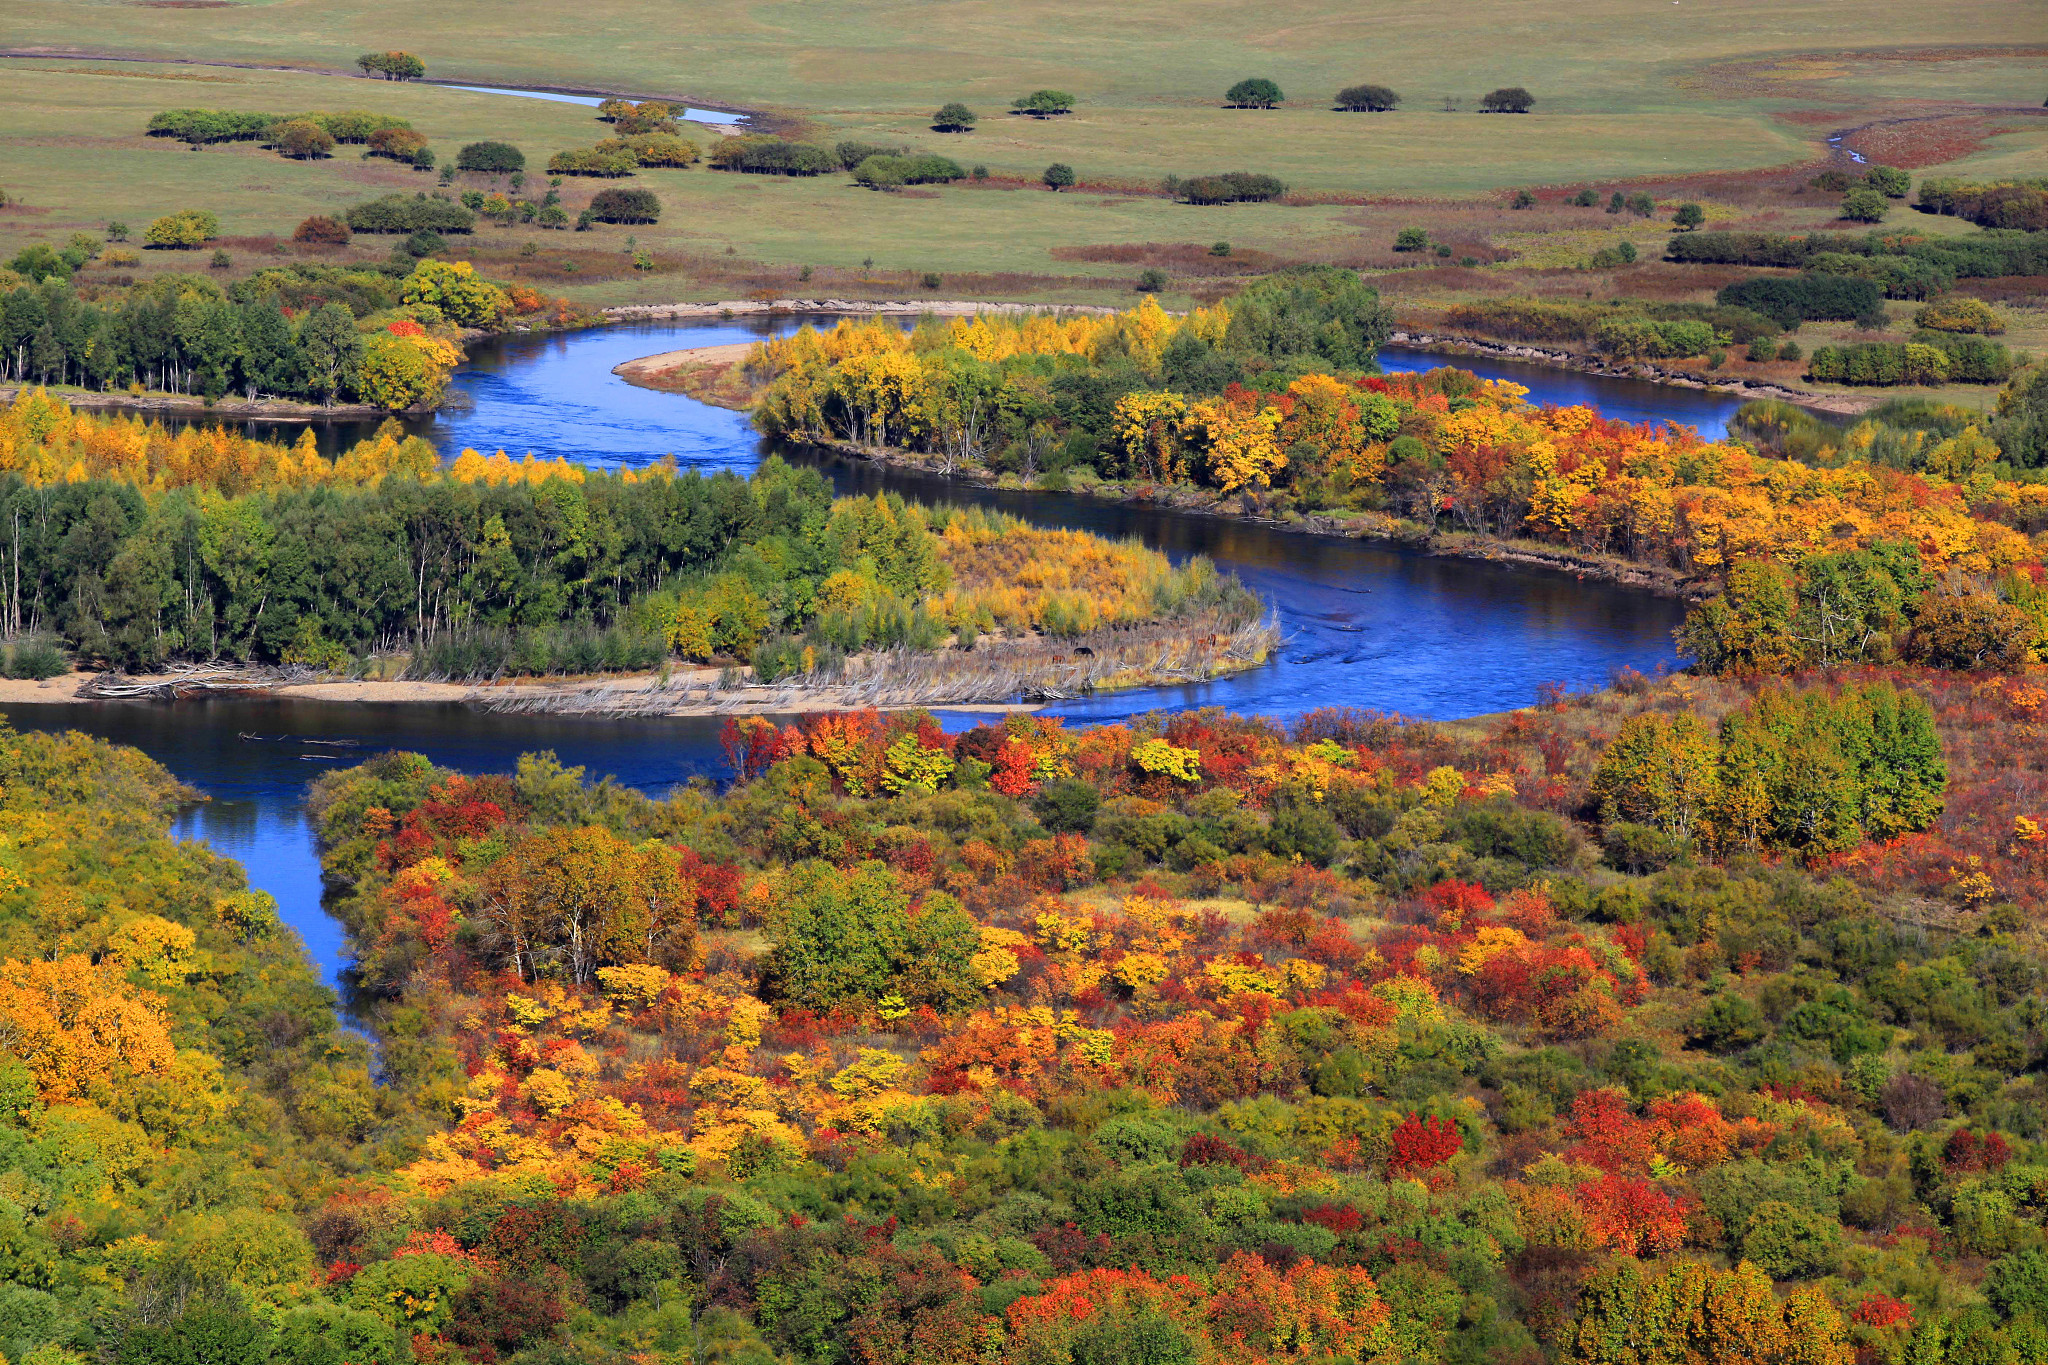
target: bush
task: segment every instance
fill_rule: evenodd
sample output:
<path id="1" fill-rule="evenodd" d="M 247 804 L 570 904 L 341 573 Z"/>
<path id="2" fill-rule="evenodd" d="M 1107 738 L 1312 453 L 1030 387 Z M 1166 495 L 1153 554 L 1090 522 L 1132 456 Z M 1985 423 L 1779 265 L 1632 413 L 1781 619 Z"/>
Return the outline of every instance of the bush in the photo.
<path id="1" fill-rule="evenodd" d="M 1965 670 L 1992 669 L 2008 671 L 2024 666 L 2033 629 L 2032 618 L 2021 608 L 2001 601 L 1987 593 L 1960 594 L 1930 593 L 1925 596 L 1907 644 L 1907 656 L 1914 661 L 1937 667 Z"/>
<path id="2" fill-rule="evenodd" d="M 1750 309 L 1790 328 L 1805 320 L 1854 320 L 1881 309 L 1882 291 L 1874 281 L 1844 276 L 1810 273 L 1795 277 L 1757 277 L 1724 287 L 1715 295 L 1719 304 Z"/>
<path id="3" fill-rule="evenodd" d="M 145 234 L 145 240 L 153 246 L 172 249 L 188 249 L 195 248 L 219 235 L 218 219 L 210 212 L 202 210 L 185 210 L 153 220 Z"/>
<path id="4" fill-rule="evenodd" d="M 1448 326 L 1517 341 L 1587 341 L 1606 311 L 1597 305 L 1526 298 L 1520 299 L 1488 300 L 1453 305 L 1444 316 Z"/>
<path id="5" fill-rule="evenodd" d="M 524 171 L 526 163 L 523 153 L 513 145 L 500 141 L 487 140 L 464 145 L 458 153 L 457 168 L 462 171 L 488 173 L 511 173 Z"/>
<path id="6" fill-rule="evenodd" d="M 1835 1218 L 1820 1211 L 1803 1209 L 1778 1200 L 1766 1200 L 1757 1205 L 1742 1236 L 1741 1255 L 1776 1280 L 1816 1278 L 1834 1272 L 1841 1259 L 1841 1229 Z"/>
<path id="7" fill-rule="evenodd" d="M 610 188 L 598 193 L 589 204 L 589 211 L 596 220 L 611 223 L 651 224 L 658 221 L 661 213 L 660 202 L 653 192 L 644 189 Z"/>
<path id="8" fill-rule="evenodd" d="M 1578 192 L 1569 202 L 1575 206 L 1582 207 L 1592 207 L 1598 204 L 1598 195 L 1594 189 L 1587 187 Z"/>
<path id="9" fill-rule="evenodd" d="M 1750 341 L 1745 353 L 1746 359 L 1752 362 L 1767 362 L 1777 358 L 1778 346 L 1770 336 L 1758 336 Z"/>
<path id="10" fill-rule="evenodd" d="M 936 131 L 961 133 L 970 132 L 978 120 L 978 116 L 963 103 L 955 101 L 944 105 L 934 113 L 932 125 Z"/>
<path id="11" fill-rule="evenodd" d="M 1702 206 L 1691 201 L 1679 205 L 1674 212 L 1673 221 L 1676 228 L 1681 231 L 1692 231 L 1700 227 L 1705 218 Z"/>
<path id="12" fill-rule="evenodd" d="M 409 234 L 423 229 L 441 233 L 467 234 L 474 231 L 475 213 L 460 204 L 444 198 L 431 198 L 421 193 L 411 196 L 395 194 L 352 207 L 346 214 L 347 225 L 356 233 Z"/>
<path id="13" fill-rule="evenodd" d="M 439 234 L 429 229 L 421 229 L 410 234 L 400 249 L 408 255 L 418 259 L 428 257 L 447 250 L 447 243 Z"/>
<path id="14" fill-rule="evenodd" d="M 303 220 L 295 229 L 292 235 L 293 240 L 303 245 L 321 245 L 346 246 L 353 235 L 346 223 L 325 215 L 316 215 Z"/>
<path id="15" fill-rule="evenodd" d="M 1803 358 L 1803 353 L 1796 341 L 1788 338 L 1778 349 L 1778 358 L 1782 361 L 1797 361 Z"/>
<path id="16" fill-rule="evenodd" d="M 2016 366 L 2012 355 L 2003 344 L 1981 336 L 1940 331 L 1924 331 L 1914 334 L 1909 344 L 1936 349 L 1947 358 L 1946 374 L 1949 381 L 1967 383 L 2003 383 L 2010 378 Z"/>
<path id="17" fill-rule="evenodd" d="M 1655 214 L 1655 200 L 1650 194 L 1639 192 L 1628 196 L 1624 202 L 1626 210 L 1633 216 L 1648 218 Z"/>
<path id="18" fill-rule="evenodd" d="M 1141 274 L 1137 287 L 1142 292 L 1156 292 L 1166 287 L 1171 279 L 1165 270 L 1155 268 L 1148 268 Z"/>
<path id="19" fill-rule="evenodd" d="M 1828 169 L 1814 176 L 1808 183 L 1810 187 L 1829 193 L 1843 193 L 1855 185 L 1855 180 L 1845 171 L 1838 169 Z"/>
<path id="20" fill-rule="evenodd" d="M 411 131 L 411 124 L 403 118 L 358 110 L 334 112 L 313 112 L 297 116 L 322 126 L 338 143 L 351 144 L 367 143 L 379 131 L 394 130 Z"/>
<path id="21" fill-rule="evenodd" d="M 291 120 L 280 124 L 272 132 L 272 143 L 281 155 L 293 159 L 313 159 L 329 155 L 336 144 L 334 137 L 318 124 L 304 118 Z"/>
<path id="22" fill-rule="evenodd" d="M 59 643 L 40 637 L 28 637 L 15 642 L 7 650 L 2 671 L 7 678 L 41 681 L 61 675 L 69 670 L 70 665 Z"/>
<path id="23" fill-rule="evenodd" d="M 1074 97 L 1066 92 L 1048 89 L 1042 89 L 1012 101 L 1012 111 L 1040 118 L 1063 115 L 1071 112 L 1076 102 Z"/>
<path id="24" fill-rule="evenodd" d="M 1337 109 L 1347 111 L 1385 112 L 1397 108 L 1401 101 L 1401 96 L 1387 86 L 1376 84 L 1362 84 L 1348 87 L 1338 92 L 1334 102 Z"/>
<path id="25" fill-rule="evenodd" d="M 1042 174 L 1042 182 L 1055 193 L 1064 188 L 1070 187 L 1076 183 L 1075 171 L 1066 163 L 1053 163 L 1046 168 Z"/>
<path id="26" fill-rule="evenodd" d="M 1410 227 L 1399 230 L 1392 249 L 1397 252 L 1414 252 L 1428 250 L 1429 242 L 1427 230 L 1417 227 Z"/>
<path id="27" fill-rule="evenodd" d="M 1882 221 L 1888 210 L 1885 196 L 1875 189 L 1859 188 L 1846 193 L 1840 205 L 1840 217 L 1845 220 L 1874 223 Z"/>
<path id="28" fill-rule="evenodd" d="M 1990 305 L 1979 299 L 1966 296 L 1951 296 L 1920 309 L 1914 316 L 1915 326 L 1922 329 L 1955 333 L 1973 333 L 1985 335 L 2001 335 L 2006 330 L 2004 320 Z"/>
<path id="29" fill-rule="evenodd" d="M 1951 178 L 1924 180 L 1917 199 L 1923 211 L 1961 217 L 1988 228 L 2023 230 L 2033 232 L 2048 228 L 2048 178 L 1973 183 Z"/>
<path id="30" fill-rule="evenodd" d="M 1889 198 L 1903 199 L 1911 189 L 1911 177 L 1907 171 L 1897 167 L 1874 165 L 1869 168 L 1864 177 L 1865 185 Z"/>
<path id="31" fill-rule="evenodd" d="M 1590 258 L 1590 267 L 1596 269 L 1609 269 L 1633 263 L 1638 259 L 1637 249 L 1631 242 L 1623 241 L 1613 246 L 1597 249 Z"/>
<path id="32" fill-rule="evenodd" d="M 1511 201 L 1511 209 L 1522 210 L 1533 208 L 1537 202 L 1533 193 L 1526 189 L 1521 189 L 1516 191 Z"/>
<path id="33" fill-rule="evenodd" d="M 1271 109 L 1284 101 L 1284 94 L 1276 82 L 1265 78 L 1248 78 L 1233 85 L 1226 93 L 1227 107 Z"/>
<path id="34" fill-rule="evenodd" d="M 869 155 L 852 170 L 856 182 L 869 188 L 884 191 L 893 191 L 908 183 L 909 160 L 901 156 L 886 154 Z"/>
<path id="35" fill-rule="evenodd" d="M 1175 182 L 1179 196 L 1189 204 L 1218 204 L 1244 202 L 1264 202 L 1279 198 L 1286 190 L 1285 184 L 1273 176 L 1241 171 L 1197 177 Z"/>
<path id="36" fill-rule="evenodd" d="M 1502 87 L 1489 92 L 1480 102 L 1479 113 L 1508 113 L 1521 114 L 1529 112 L 1533 108 L 1534 100 L 1530 92 L 1521 87 Z"/>

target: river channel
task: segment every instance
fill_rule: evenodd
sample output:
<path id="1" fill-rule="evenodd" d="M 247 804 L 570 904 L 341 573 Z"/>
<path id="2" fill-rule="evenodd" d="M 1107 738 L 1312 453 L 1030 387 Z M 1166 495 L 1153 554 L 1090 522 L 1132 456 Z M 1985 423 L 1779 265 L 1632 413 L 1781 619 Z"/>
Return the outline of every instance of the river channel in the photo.
<path id="1" fill-rule="evenodd" d="M 892 489 L 925 502 L 979 502 L 1046 524 L 1136 537 L 1177 559 L 1204 554 L 1271 601 L 1287 638 L 1273 663 L 1202 687 L 1155 688 L 1082 699 L 1052 709 L 1080 721 L 1210 705 L 1286 718 L 1323 705 L 1354 705 L 1437 719 L 1526 705 L 1542 682 L 1597 686 L 1624 664 L 1648 671 L 1672 663 L 1671 633 L 1683 610 L 1669 599 L 1557 573 L 1518 570 L 1065 495 L 971 488 L 801 449 L 783 455 L 817 464 L 843 493 Z M 77 729 L 140 748 L 211 798 L 181 815 L 176 832 L 242 861 L 252 884 L 272 893 L 329 981 L 339 984 L 347 963 L 340 927 L 322 911 L 318 862 L 304 805 L 305 786 L 323 770 L 390 748 L 412 749 L 465 771 L 510 771 L 520 753 L 552 748 L 564 762 L 653 793 L 722 768 L 716 721 L 492 716 L 460 706 L 375 706 L 254 699 L 4 707 L 16 729 Z M 553 337 L 509 337 L 480 345 L 454 384 L 466 403 L 417 426 L 446 455 L 471 447 L 629 466 L 672 456 L 683 469 L 750 471 L 767 452 L 742 415 L 624 384 L 609 372 L 620 361 L 659 351 L 745 340 L 798 326 L 791 318 L 623 326 Z M 1502 362 L 1460 360 L 1466 368 L 1526 385 L 1536 401 L 1594 404 L 1629 421 L 1676 421 L 1718 436 L 1739 399 Z M 1422 353 L 1387 351 L 1381 361 L 1388 370 L 1428 369 L 1442 360 Z M 353 439 L 362 431 L 338 426 L 329 441 Z"/>

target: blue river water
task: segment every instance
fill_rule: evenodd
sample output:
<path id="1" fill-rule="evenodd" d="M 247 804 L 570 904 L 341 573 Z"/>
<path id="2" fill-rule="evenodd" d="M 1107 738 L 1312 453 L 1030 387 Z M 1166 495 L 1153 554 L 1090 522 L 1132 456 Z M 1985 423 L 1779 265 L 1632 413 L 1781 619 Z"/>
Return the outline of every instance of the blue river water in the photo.
<path id="1" fill-rule="evenodd" d="M 1683 612 L 1672 600 L 1567 575 L 1435 558 L 1384 545 L 1314 536 L 1060 494 L 970 488 L 800 449 L 784 455 L 817 463 L 843 493 L 894 489 L 929 503 L 976 501 L 1042 523 L 1135 537 L 1177 559 L 1204 554 L 1271 602 L 1286 641 L 1267 666 L 1215 683 L 1093 696 L 1052 708 L 1077 720 L 1118 719 L 1151 711 L 1213 706 L 1290 718 L 1322 705 L 1359 705 L 1427 719 L 1485 713 L 1527 704 L 1543 682 L 1593 687 L 1624 665 L 1650 672 L 1674 663 L 1671 635 Z M 325 770 L 391 748 L 415 750 L 453 768 L 508 772 L 522 753 L 552 748 L 564 762 L 654 793 L 695 776 L 723 776 L 717 720 L 493 716 L 458 705 L 358 705 L 255 698 L 189 702 L 8 705 L 5 716 L 18 729 L 77 729 L 141 748 L 210 798 L 181 815 L 176 832 L 244 862 L 253 884 L 272 893 L 330 982 L 340 983 L 347 963 L 340 927 L 322 910 L 319 865 L 304 801 L 307 784 Z M 780 319 L 652 324 L 484 344 L 455 382 L 466 401 L 418 428 L 449 456 L 466 447 L 633 466 L 670 456 L 686 469 L 750 471 L 765 453 L 744 416 L 625 384 L 610 373 L 618 362 L 657 351 L 749 340 L 797 325 Z M 1738 399 L 1495 361 L 1464 366 L 1527 386 L 1537 401 L 1592 404 L 1630 420 L 1678 422 L 1718 436 Z M 1443 362 L 1435 356 L 1389 351 L 1381 359 L 1388 370 L 1424 369 Z"/>

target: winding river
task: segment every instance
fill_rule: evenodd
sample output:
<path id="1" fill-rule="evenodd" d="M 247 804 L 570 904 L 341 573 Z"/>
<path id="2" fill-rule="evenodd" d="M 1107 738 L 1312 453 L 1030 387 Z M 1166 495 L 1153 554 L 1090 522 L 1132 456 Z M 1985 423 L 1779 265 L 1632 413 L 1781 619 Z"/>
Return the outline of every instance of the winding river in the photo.
<path id="1" fill-rule="evenodd" d="M 1275 660 L 1261 669 L 1201 686 L 1149 689 L 1078 700 L 1053 709 L 1087 721 L 1209 705 L 1288 718 L 1322 705 L 1354 705 L 1437 719 L 1526 705 L 1541 682 L 1598 685 L 1624 664 L 1648 671 L 1672 662 L 1671 633 L 1683 611 L 1670 599 L 1559 574 L 1430 557 L 1382 545 L 1306 535 L 1064 495 L 969 488 L 807 450 L 780 452 L 818 465 L 842 492 L 898 491 L 926 502 L 973 501 L 1045 523 L 1139 538 L 1176 558 L 1204 554 L 1272 601 L 1287 637 Z M 453 706 L 378 706 L 259 699 L 4 707 L 17 729 L 77 729 L 143 749 L 211 798 L 179 818 L 179 837 L 202 838 L 247 866 L 251 883 L 273 894 L 329 980 L 340 986 L 346 964 L 340 927 L 322 911 L 319 866 L 304 805 L 305 786 L 324 769 L 389 748 L 413 749 L 462 770 L 509 771 L 520 753 L 553 748 L 564 762 L 651 792 L 722 768 L 715 720 L 502 717 Z M 627 385 L 609 373 L 618 362 L 651 352 L 738 341 L 791 329 L 799 319 L 657 323 L 554 336 L 505 338 L 480 346 L 455 383 L 465 402 L 416 428 L 450 456 L 466 446 L 633 466 L 671 455 L 684 469 L 749 471 L 766 452 L 743 415 Z M 1739 399 L 1502 362 L 1460 361 L 1466 368 L 1526 385 L 1538 401 L 1594 403 L 1613 416 L 1682 422 L 1719 435 Z M 1423 353 L 1387 351 L 1381 361 L 1388 370 L 1424 369 L 1443 362 Z M 325 434 L 332 443 L 356 438 L 362 430 L 339 425 Z M 353 745 L 307 745 L 310 739 L 353 741 Z"/>

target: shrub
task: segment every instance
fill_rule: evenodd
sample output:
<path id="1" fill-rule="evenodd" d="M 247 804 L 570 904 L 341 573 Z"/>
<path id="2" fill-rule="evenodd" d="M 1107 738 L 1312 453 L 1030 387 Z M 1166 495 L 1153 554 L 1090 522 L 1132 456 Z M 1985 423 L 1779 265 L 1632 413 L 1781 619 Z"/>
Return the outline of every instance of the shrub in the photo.
<path id="1" fill-rule="evenodd" d="M 1592 304 L 1522 298 L 1518 299 L 1486 300 L 1454 305 L 1445 314 L 1446 325 L 1504 339 L 1522 341 L 1583 341 L 1589 339 L 1606 310 Z"/>
<path id="2" fill-rule="evenodd" d="M 1703 208 L 1698 203 L 1688 202 L 1679 205 L 1674 212 L 1673 221 L 1676 228 L 1681 231 L 1690 231 L 1698 229 L 1705 220 Z"/>
<path id="3" fill-rule="evenodd" d="M 1845 220 L 1874 223 L 1882 221 L 1888 209 L 1885 196 L 1877 190 L 1869 188 L 1858 188 L 1846 193 L 1840 205 L 1840 217 Z"/>
<path id="4" fill-rule="evenodd" d="M 442 233 L 469 233 L 474 231 L 475 214 L 463 205 L 447 199 L 429 197 L 423 193 L 410 196 L 401 193 L 387 196 L 352 207 L 346 214 L 347 225 L 356 233 L 408 234 L 424 229 Z"/>
<path id="5" fill-rule="evenodd" d="M 336 144 L 334 137 L 318 124 L 303 118 L 288 121 L 278 125 L 272 133 L 272 143 L 281 155 L 293 159 L 313 159 L 329 155 Z"/>
<path id="6" fill-rule="evenodd" d="M 1401 101 L 1401 96 L 1387 86 L 1376 84 L 1362 84 L 1348 87 L 1338 92 L 1334 102 L 1337 109 L 1347 111 L 1385 112 L 1397 108 Z"/>
<path id="7" fill-rule="evenodd" d="M 1534 100 L 1530 92 L 1521 87 L 1501 87 L 1489 92 L 1480 102 L 1479 113 L 1508 113 L 1521 114 L 1529 112 L 1533 108 Z"/>
<path id="8" fill-rule="evenodd" d="M 589 206 L 589 211 L 596 220 L 611 223 L 653 223 L 658 221 L 661 213 L 661 204 L 653 192 L 644 189 L 610 188 L 597 193 Z"/>
<path id="9" fill-rule="evenodd" d="M 1634 263 L 1638 258 L 1637 248 L 1631 242 L 1623 241 L 1613 246 L 1597 249 L 1590 258 L 1591 267 L 1597 269 L 1606 269 Z"/>
<path id="10" fill-rule="evenodd" d="M 458 153 L 457 168 L 462 171 L 488 173 L 510 173 L 524 171 L 526 163 L 523 153 L 516 146 L 500 141 L 487 140 L 464 145 Z"/>
<path id="11" fill-rule="evenodd" d="M 1946 356 L 1946 378 L 1951 382 L 1974 383 L 2002 383 L 2010 378 L 2015 368 L 2014 358 L 2003 344 L 1981 336 L 1939 331 L 1923 331 L 1915 334 L 1907 344 L 1933 348 Z"/>
<path id="12" fill-rule="evenodd" d="M 868 156 L 854 168 L 853 175 L 856 182 L 871 189 L 886 191 L 893 191 L 908 183 L 909 159 L 888 153 Z"/>
<path id="13" fill-rule="evenodd" d="M 1053 163 L 1046 168 L 1042 174 L 1042 182 L 1055 193 L 1076 183 L 1075 171 L 1066 163 Z"/>
<path id="14" fill-rule="evenodd" d="M 1141 274 L 1137 287 L 1140 292 L 1156 292 L 1166 287 L 1171 279 L 1164 270 L 1156 268 L 1148 268 Z"/>
<path id="15" fill-rule="evenodd" d="M 1519 189 L 1512 198 L 1510 208 L 1517 210 L 1523 210 L 1533 208 L 1537 202 L 1533 194 L 1528 189 Z"/>
<path id="16" fill-rule="evenodd" d="M 1827 169 L 1818 174 L 1808 182 L 1809 186 L 1829 193 L 1838 193 L 1845 192 L 1853 186 L 1856 181 L 1846 172 L 1839 169 Z"/>
<path id="17" fill-rule="evenodd" d="M 1265 78 L 1248 78 L 1233 85 L 1226 93 L 1227 107 L 1272 109 L 1284 101 L 1284 94 L 1276 82 Z"/>
<path id="18" fill-rule="evenodd" d="M 70 665 L 59 643 L 46 638 L 30 637 L 16 641 L 7 651 L 4 663 L 4 676 L 15 679 L 41 681 L 58 676 L 68 671 Z"/>
<path id="19" fill-rule="evenodd" d="M 1285 194 L 1285 184 L 1273 176 L 1241 171 L 1197 177 L 1176 182 L 1179 197 L 1191 204 L 1217 204 L 1241 202 L 1266 202 Z"/>
<path id="20" fill-rule="evenodd" d="M 303 245 L 321 245 L 346 246 L 353 235 L 347 224 L 334 218 L 322 215 L 316 215 L 303 220 L 295 229 L 292 235 L 293 240 Z"/>
<path id="21" fill-rule="evenodd" d="M 430 229 L 422 228 L 410 234 L 400 249 L 406 254 L 416 259 L 425 258 L 447 250 L 447 244 L 442 236 Z"/>
<path id="22" fill-rule="evenodd" d="M 1778 359 L 1785 361 L 1797 361 L 1803 358 L 1803 353 L 1796 341 L 1788 338 L 1778 349 Z"/>
<path id="23" fill-rule="evenodd" d="M 1767 336 L 1759 336 L 1751 340 L 1745 352 L 1746 359 L 1752 362 L 1767 362 L 1775 359 L 1778 353 L 1778 346 L 1772 338 Z"/>
<path id="24" fill-rule="evenodd" d="M 1655 200 L 1650 194 L 1639 192 L 1628 196 L 1625 202 L 1625 208 L 1631 215 L 1646 218 L 1653 216 L 1655 212 Z"/>
<path id="25" fill-rule="evenodd" d="M 1780 1200 L 1766 1200 L 1757 1205 L 1742 1236 L 1741 1251 L 1744 1257 L 1776 1280 L 1816 1278 L 1833 1272 L 1841 1258 L 1841 1228 L 1835 1218 L 1820 1211 L 1802 1209 Z"/>
<path id="26" fill-rule="evenodd" d="M 162 248 L 179 249 L 195 248 L 219 235 L 219 224 L 215 215 L 205 210 L 185 210 L 153 220 L 145 234 L 145 240 L 151 245 Z"/>
<path id="27" fill-rule="evenodd" d="M 1952 178 L 1925 180 L 1919 188 L 1918 202 L 1923 211 L 1961 217 L 1985 227 L 2037 231 L 2048 228 L 2048 178 L 1971 183 Z"/>
<path id="28" fill-rule="evenodd" d="M 2006 330 L 2004 320 L 1990 305 L 1977 298 L 1965 296 L 1952 296 L 1922 308 L 1915 314 L 1914 323 L 1917 328 L 1946 332 L 2000 335 Z"/>
<path id="29" fill-rule="evenodd" d="M 978 120 L 978 116 L 962 102 L 954 101 L 946 104 L 934 113 L 932 125 L 936 131 L 960 133 L 970 132 Z"/>
<path id="30" fill-rule="evenodd" d="M 1575 206 L 1584 207 L 1592 207 L 1598 204 L 1598 195 L 1594 189 L 1587 187 L 1578 192 L 1569 202 Z"/>
<path id="31" fill-rule="evenodd" d="M 1864 180 L 1866 185 L 1889 198 L 1903 199 L 1911 189 L 1910 173 L 1900 168 L 1882 165 L 1874 165 L 1865 173 Z"/>
<path id="32" fill-rule="evenodd" d="M 1042 89 L 1012 101 L 1013 111 L 1040 118 L 1063 115 L 1071 112 L 1076 102 L 1074 97 L 1066 92 L 1048 89 Z"/>
<path id="33" fill-rule="evenodd" d="M 1393 247 L 1396 252 L 1414 252 L 1427 250 L 1429 246 L 1427 230 L 1417 227 L 1399 229 Z"/>

